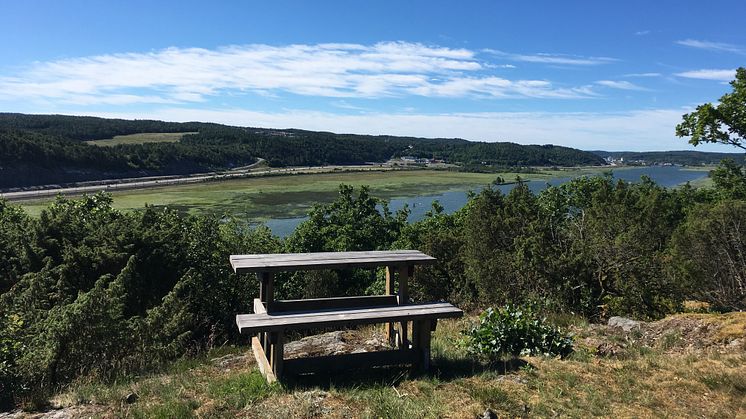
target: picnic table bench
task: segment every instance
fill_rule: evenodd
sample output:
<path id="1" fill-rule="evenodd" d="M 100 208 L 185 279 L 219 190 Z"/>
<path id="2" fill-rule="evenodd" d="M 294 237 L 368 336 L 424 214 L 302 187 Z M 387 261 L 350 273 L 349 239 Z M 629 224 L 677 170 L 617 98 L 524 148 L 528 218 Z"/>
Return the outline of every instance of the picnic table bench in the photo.
<path id="1" fill-rule="evenodd" d="M 408 278 L 413 275 L 414 266 L 434 263 L 436 259 L 417 250 L 398 250 L 393 251 L 331 252 L 276 254 L 230 255 L 230 262 L 235 273 L 256 273 L 260 287 L 259 298 L 254 299 L 254 314 L 237 314 L 236 323 L 241 334 L 252 335 L 252 349 L 260 370 L 269 382 L 279 380 L 285 374 L 313 373 L 363 367 L 409 364 L 424 370 L 429 369 L 431 332 L 435 330 L 439 318 L 461 317 L 464 312 L 448 303 L 430 303 L 408 304 Z M 386 267 L 386 295 L 342 297 L 294 300 L 275 300 L 273 277 L 276 272 L 323 269 L 376 268 Z M 392 350 L 284 360 L 285 331 L 362 325 L 387 323 L 386 333 Z M 408 321 L 413 324 L 410 340 L 408 332 Z"/>

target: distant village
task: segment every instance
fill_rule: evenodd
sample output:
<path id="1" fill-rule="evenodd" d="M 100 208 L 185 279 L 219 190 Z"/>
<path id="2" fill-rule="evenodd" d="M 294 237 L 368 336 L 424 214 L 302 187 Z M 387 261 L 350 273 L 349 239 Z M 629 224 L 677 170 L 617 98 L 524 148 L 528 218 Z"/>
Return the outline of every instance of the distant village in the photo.
<path id="1" fill-rule="evenodd" d="M 623 157 L 616 158 L 611 156 L 608 156 L 603 159 L 607 162 L 606 163 L 612 166 L 674 166 L 675 164 L 668 162 L 649 162 L 643 159 L 631 160 L 627 160 Z"/>

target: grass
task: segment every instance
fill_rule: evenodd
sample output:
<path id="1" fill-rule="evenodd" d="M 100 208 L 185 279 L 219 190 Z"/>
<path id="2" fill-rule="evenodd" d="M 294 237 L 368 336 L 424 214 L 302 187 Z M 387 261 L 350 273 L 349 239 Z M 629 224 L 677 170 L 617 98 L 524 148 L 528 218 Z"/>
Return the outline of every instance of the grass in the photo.
<path id="1" fill-rule="evenodd" d="M 564 360 L 540 357 L 527 357 L 515 362 L 489 366 L 469 357 L 458 341 L 467 320 L 440 321 L 433 342 L 433 369 L 429 375 L 419 375 L 400 369 L 365 371 L 317 380 L 300 380 L 284 385 L 266 385 L 250 355 L 243 361 L 222 367 L 208 359 L 226 354 L 241 354 L 246 348 L 223 348 L 198 361 L 180 361 L 164 373 L 106 385 L 98 383 L 78 383 L 57 397 L 57 404 L 70 407 L 96 406 L 92 416 L 119 417 L 268 417 L 437 418 L 441 417 L 474 418 L 489 408 L 500 417 L 723 417 L 743 417 L 746 413 L 746 353 L 701 350 L 697 352 L 667 352 L 656 346 L 636 351 L 634 357 L 604 358 L 592 355 L 592 348 L 585 348 L 582 339 L 577 342 L 579 355 Z M 697 315 L 702 319 L 728 330 L 741 316 L 717 315 Z M 130 404 L 123 402 L 126 395 L 135 392 L 138 401 Z M 376 328 L 370 327 L 361 333 L 369 333 Z M 662 337 L 670 346 L 672 338 Z"/>
<path id="2" fill-rule="evenodd" d="M 565 168 L 541 171 L 529 174 L 507 173 L 472 173 L 436 170 L 418 170 L 342 171 L 330 173 L 300 174 L 258 177 L 168 186 L 136 190 L 116 191 L 112 193 L 115 208 L 128 211 L 142 208 L 146 205 L 166 206 L 191 214 L 228 214 L 254 221 L 265 221 L 269 219 L 298 217 L 305 215 L 313 204 L 332 202 L 337 196 L 339 184 L 343 183 L 359 187 L 368 184 L 373 195 L 384 199 L 401 198 L 437 194 L 449 191 L 474 189 L 492 183 L 498 176 L 510 182 L 518 176 L 526 180 L 547 181 L 554 178 L 569 178 L 578 176 L 599 174 L 608 169 L 601 167 Z M 19 202 L 32 215 L 38 215 L 52 198 L 41 200 Z"/>
<path id="3" fill-rule="evenodd" d="M 196 134 L 196 132 L 180 132 L 178 133 L 139 133 L 135 134 L 114 136 L 113 138 L 107 139 L 94 140 L 86 141 L 86 144 L 98 146 L 108 146 L 125 145 L 167 142 L 179 142 L 183 136 L 189 134 Z"/>
<path id="4" fill-rule="evenodd" d="M 146 204 L 172 207 L 190 213 L 233 214 L 256 220 L 264 220 L 272 218 L 289 218 L 304 215 L 314 202 L 331 202 L 336 198 L 339 184 L 343 183 L 355 186 L 370 185 L 372 195 L 386 199 L 440 193 L 450 190 L 466 190 L 489 184 L 498 176 L 509 180 L 515 178 L 516 173 L 486 174 L 423 170 L 406 171 L 345 172 L 321 174 L 306 174 L 249 178 L 125 191 L 113 192 L 114 207 L 123 210 L 141 209 Z M 21 202 L 22 206 L 33 215 L 38 215 L 50 200 Z M 550 175 L 520 175 L 525 178 L 538 179 L 548 179 Z"/>

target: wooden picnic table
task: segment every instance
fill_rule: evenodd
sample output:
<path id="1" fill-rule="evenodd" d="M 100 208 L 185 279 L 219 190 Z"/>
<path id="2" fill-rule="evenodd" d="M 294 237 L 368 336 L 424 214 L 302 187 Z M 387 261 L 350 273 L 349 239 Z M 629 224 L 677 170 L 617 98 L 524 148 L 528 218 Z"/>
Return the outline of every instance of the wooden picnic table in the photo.
<path id="1" fill-rule="evenodd" d="M 325 252 L 309 253 L 230 255 L 230 263 L 236 273 L 256 273 L 260 286 L 259 298 L 254 299 L 254 314 L 239 314 L 236 318 L 237 325 L 242 334 L 258 334 L 252 338 L 252 349 L 262 372 L 269 382 L 281 378 L 283 370 L 302 373 L 342 367 L 386 365 L 400 363 L 416 363 L 423 369 L 428 369 L 430 356 L 430 332 L 434 330 L 438 318 L 459 317 L 464 313 L 448 303 L 418 304 L 410 305 L 408 299 L 408 282 L 416 265 L 433 264 L 437 259 L 416 250 L 396 250 L 390 251 Z M 274 295 L 274 273 L 326 269 L 376 268 L 386 267 L 385 295 L 344 297 L 292 300 L 275 300 Z M 386 331 L 389 342 L 397 350 L 283 361 L 284 331 L 291 330 L 366 324 L 387 323 Z M 413 321 L 412 342 L 411 348 L 407 327 L 409 321 Z"/>

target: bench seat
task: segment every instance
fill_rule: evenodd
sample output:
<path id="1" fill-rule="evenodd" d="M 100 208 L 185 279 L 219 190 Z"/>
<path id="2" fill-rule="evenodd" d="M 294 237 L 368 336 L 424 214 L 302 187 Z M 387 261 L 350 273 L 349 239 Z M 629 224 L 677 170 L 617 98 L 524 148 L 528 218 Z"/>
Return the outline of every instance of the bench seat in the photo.
<path id="1" fill-rule="evenodd" d="M 284 312 L 277 313 L 241 314 L 236 316 L 236 323 L 240 333 L 249 335 L 263 332 L 275 332 L 326 327 L 333 327 L 383 323 L 402 322 L 424 320 L 434 320 L 442 318 L 458 318 L 463 316 L 463 311 L 449 303 L 426 303 L 387 307 L 368 307 L 364 308 Z"/>

